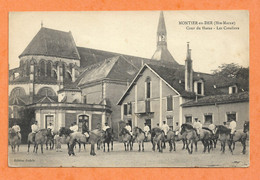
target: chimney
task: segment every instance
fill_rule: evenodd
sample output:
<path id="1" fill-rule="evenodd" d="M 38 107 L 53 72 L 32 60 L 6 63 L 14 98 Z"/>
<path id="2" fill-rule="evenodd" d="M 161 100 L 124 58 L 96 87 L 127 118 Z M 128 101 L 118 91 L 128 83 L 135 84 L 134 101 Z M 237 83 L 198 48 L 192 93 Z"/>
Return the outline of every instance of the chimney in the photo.
<path id="1" fill-rule="evenodd" d="M 191 49 L 189 47 L 189 42 L 187 42 L 187 56 L 185 62 L 185 90 L 189 92 L 193 92 L 193 71 L 192 66 L 191 53 Z"/>

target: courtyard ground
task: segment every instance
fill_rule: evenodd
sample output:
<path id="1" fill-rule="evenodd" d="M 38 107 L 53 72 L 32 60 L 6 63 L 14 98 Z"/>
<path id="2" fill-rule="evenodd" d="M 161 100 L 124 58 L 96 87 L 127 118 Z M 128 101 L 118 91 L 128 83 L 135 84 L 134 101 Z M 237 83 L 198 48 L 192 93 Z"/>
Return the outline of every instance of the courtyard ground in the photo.
<path id="1" fill-rule="evenodd" d="M 20 152 L 12 153 L 10 145 L 8 149 L 9 154 L 8 161 L 9 166 L 14 167 L 249 167 L 249 152 L 248 141 L 247 144 L 247 151 L 245 155 L 241 154 L 242 148 L 241 143 L 236 143 L 236 148 L 232 156 L 227 147 L 224 155 L 220 151 L 220 143 L 217 144 L 217 148 L 209 153 L 202 153 L 203 148 L 201 142 L 198 143 L 198 152 L 194 152 L 193 154 L 188 154 L 187 150 L 182 150 L 182 143 L 178 141 L 176 148 L 176 152 L 169 152 L 169 148 L 168 144 L 163 153 L 155 152 L 152 151 L 152 146 L 150 142 L 145 143 L 145 152 L 138 152 L 138 145 L 134 143 L 134 150 L 129 152 L 125 152 L 123 144 L 124 143 L 114 142 L 114 150 L 110 152 L 103 152 L 103 150 L 96 150 L 96 156 L 90 156 L 90 145 L 86 145 L 86 151 L 82 150 L 78 153 L 78 146 L 75 150 L 76 156 L 69 156 L 67 152 L 67 146 L 62 144 L 62 152 L 57 152 L 54 150 L 46 150 L 44 146 L 44 152 L 42 155 L 39 151 L 37 155 L 31 151 L 33 150 L 32 145 L 30 151 L 27 155 L 27 145 L 20 145 Z"/>

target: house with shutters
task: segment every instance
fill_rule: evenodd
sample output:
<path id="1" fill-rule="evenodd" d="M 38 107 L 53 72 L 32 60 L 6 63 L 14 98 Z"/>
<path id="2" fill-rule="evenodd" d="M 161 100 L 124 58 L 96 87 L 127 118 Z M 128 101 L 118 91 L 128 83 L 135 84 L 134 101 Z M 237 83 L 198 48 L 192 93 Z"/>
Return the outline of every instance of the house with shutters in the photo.
<path id="1" fill-rule="evenodd" d="M 209 74 L 193 71 L 192 66 L 191 52 L 188 42 L 187 47 L 187 56 L 185 62 L 185 66 L 176 68 L 175 66 L 169 67 L 169 66 L 146 64 L 141 68 L 117 104 L 121 106 L 121 119 L 125 122 L 129 122 L 133 126 L 144 127 L 144 123 L 146 123 L 152 128 L 157 126 L 158 123 L 161 126 L 164 120 L 172 129 L 175 125 L 177 121 L 180 125 L 186 123 L 193 123 L 197 117 L 205 127 L 211 123 L 218 124 L 223 124 L 224 121 L 230 121 L 232 118 L 238 121 L 238 127 L 242 129 L 244 121 L 249 121 L 249 94 L 243 88 L 236 79 L 219 77 Z"/>

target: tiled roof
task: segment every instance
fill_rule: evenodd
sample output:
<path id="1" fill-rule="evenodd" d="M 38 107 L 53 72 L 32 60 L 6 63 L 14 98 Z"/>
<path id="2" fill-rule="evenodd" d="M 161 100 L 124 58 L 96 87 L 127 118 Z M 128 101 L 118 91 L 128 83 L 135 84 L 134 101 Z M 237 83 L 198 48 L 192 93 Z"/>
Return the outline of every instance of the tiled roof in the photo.
<path id="1" fill-rule="evenodd" d="M 117 57 L 110 58 L 98 64 L 90 66 L 89 68 L 86 68 L 84 72 L 78 77 L 77 81 L 79 86 L 92 82 L 106 78 L 107 79 L 119 80 L 124 81 L 129 80 L 130 83 L 138 71 L 138 69 L 131 64 L 121 56 L 115 56 Z"/>
<path id="2" fill-rule="evenodd" d="M 19 57 L 20 57 L 28 55 L 39 55 L 57 57 L 72 59 L 78 59 L 80 58 L 73 38 L 71 32 L 67 32 L 55 30 L 43 27 L 42 27 L 22 53 Z"/>
<path id="3" fill-rule="evenodd" d="M 183 104 L 181 105 L 184 107 L 201 106 L 207 105 L 220 104 L 232 103 L 241 102 L 248 102 L 249 100 L 249 92 L 243 92 L 239 93 L 229 94 L 216 95 L 208 96 L 200 98 L 196 101 L 190 101 Z"/>

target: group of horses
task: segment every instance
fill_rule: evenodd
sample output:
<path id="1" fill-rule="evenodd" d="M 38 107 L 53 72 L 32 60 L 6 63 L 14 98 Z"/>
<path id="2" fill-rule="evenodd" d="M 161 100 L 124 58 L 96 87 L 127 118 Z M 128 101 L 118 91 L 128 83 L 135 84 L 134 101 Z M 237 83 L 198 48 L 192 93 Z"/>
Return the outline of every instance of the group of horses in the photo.
<path id="1" fill-rule="evenodd" d="M 207 128 L 202 128 L 199 135 L 196 129 L 195 130 L 191 124 L 182 124 L 180 132 L 177 134 L 175 131 L 169 130 L 166 136 L 162 130 L 158 127 L 152 128 L 150 132 L 145 137 L 145 133 L 140 127 L 134 127 L 132 133 L 131 133 L 123 127 L 119 133 L 126 151 L 132 151 L 134 142 L 138 143 L 139 149 L 138 151 L 144 151 L 144 141 L 151 141 L 152 145 L 152 150 L 162 152 L 166 147 L 165 143 L 169 142 L 169 151 L 176 151 L 176 141 L 182 141 L 183 145 L 182 149 L 187 149 L 191 155 L 193 151 L 193 144 L 195 147 L 195 151 L 197 151 L 197 145 L 198 141 L 201 141 L 204 147 L 203 152 L 209 151 L 216 147 L 217 141 L 219 140 L 221 144 L 221 150 L 224 154 L 226 142 L 232 154 L 235 147 L 235 142 L 241 142 L 243 149 L 242 153 L 245 154 L 246 150 L 246 142 L 249 130 L 249 123 L 248 121 L 244 123 L 244 130 L 237 130 L 234 134 L 233 139 L 230 138 L 230 129 L 222 125 L 216 125 L 215 132 Z M 75 155 L 74 149 L 77 143 L 79 146 L 79 152 L 81 148 L 81 144 L 84 144 L 84 150 L 87 143 L 91 145 L 90 155 L 96 155 L 95 150 L 95 144 L 99 149 L 101 145 L 105 153 L 105 144 L 107 144 L 107 151 L 110 152 L 110 143 L 113 151 L 113 144 L 114 136 L 113 129 L 109 128 L 104 131 L 100 129 L 95 129 L 89 132 L 89 137 L 88 137 L 80 132 L 73 132 L 68 128 L 62 127 L 59 131 L 59 136 L 62 137 L 62 143 L 66 143 L 68 147 L 68 155 Z M 46 149 L 48 149 L 48 145 L 52 150 L 54 147 L 54 136 L 50 129 L 42 129 L 35 134 L 34 141 L 32 132 L 28 136 L 28 148 L 27 152 L 29 153 L 30 145 L 33 144 L 34 148 L 33 152 L 37 153 L 39 144 L 41 147 L 41 153 L 43 153 L 43 146 L 46 145 Z M 9 142 L 12 148 L 12 152 L 15 152 L 15 147 L 19 152 L 19 145 L 21 144 L 21 140 L 15 132 L 10 127 L 9 132 Z"/>

